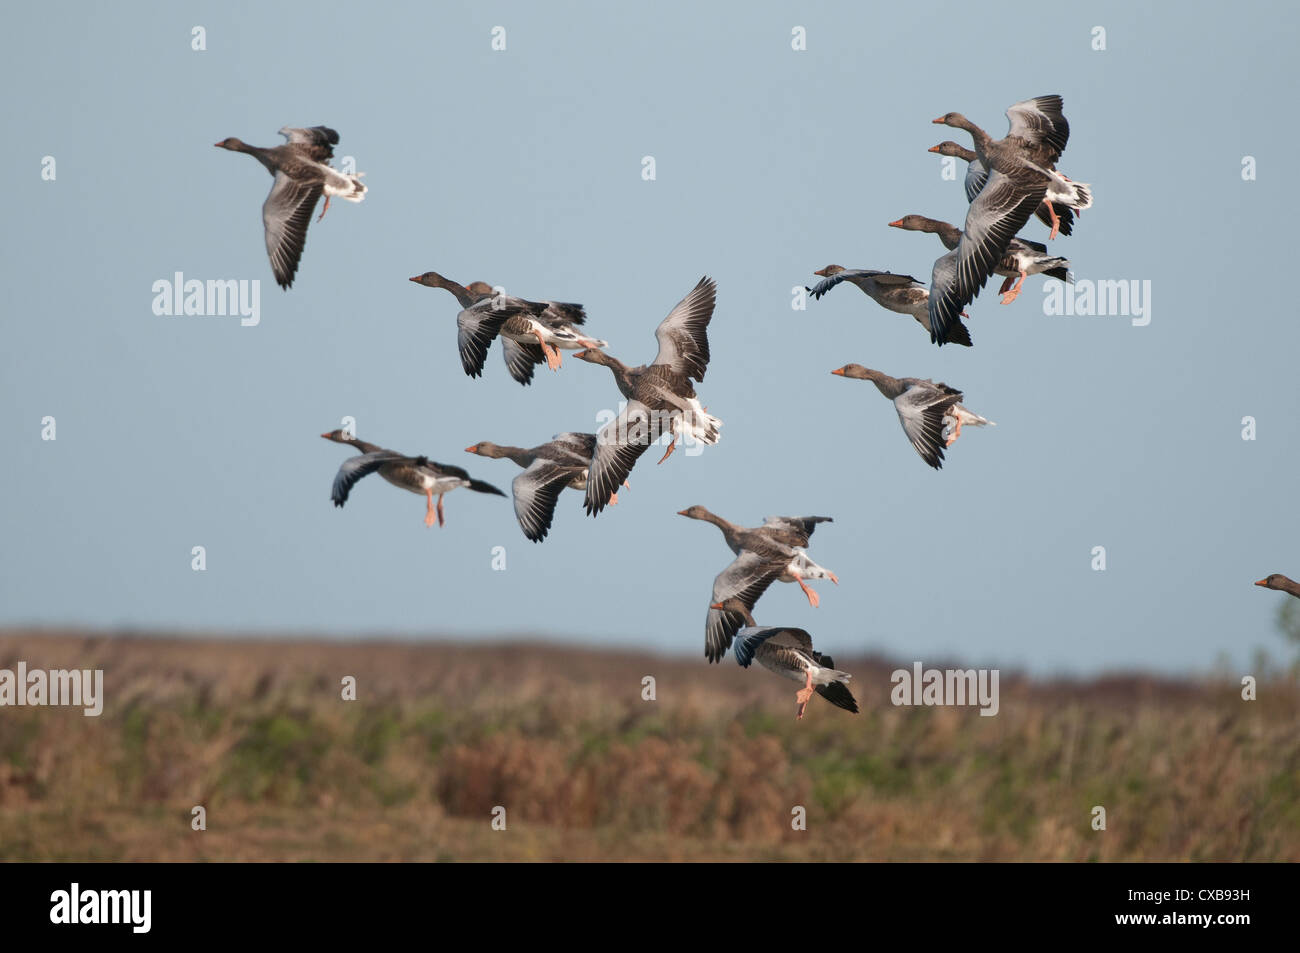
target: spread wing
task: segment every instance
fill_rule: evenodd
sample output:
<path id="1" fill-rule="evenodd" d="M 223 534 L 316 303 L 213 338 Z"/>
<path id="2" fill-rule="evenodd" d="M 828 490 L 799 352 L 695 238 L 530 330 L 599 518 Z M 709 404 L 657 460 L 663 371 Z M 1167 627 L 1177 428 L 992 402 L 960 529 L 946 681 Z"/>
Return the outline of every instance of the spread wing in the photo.
<path id="1" fill-rule="evenodd" d="M 943 343 L 963 308 L 976 297 L 1005 254 L 1007 246 L 1040 205 L 1047 190 L 1047 177 L 1026 166 L 1014 176 L 994 170 L 968 212 L 963 233 L 955 251 L 955 260 L 946 255 L 936 261 L 932 279 L 929 309 L 932 342 Z M 953 270 L 941 275 L 941 270 L 949 267 Z"/>
<path id="2" fill-rule="evenodd" d="M 735 560 L 716 577 L 713 584 L 711 604 L 723 602 L 730 598 L 739 598 L 750 611 L 765 591 L 783 573 L 784 563 L 743 549 Z M 709 662 L 717 662 L 726 654 L 735 633 L 745 625 L 745 618 L 738 613 L 710 608 L 706 618 L 706 640 L 705 655 Z"/>
<path id="3" fill-rule="evenodd" d="M 818 523 L 825 522 L 832 522 L 834 518 L 815 516 L 799 517 L 769 516 L 764 519 L 763 526 L 776 530 L 783 534 L 795 534 L 803 539 L 795 545 L 806 546 Z"/>
<path id="4" fill-rule="evenodd" d="M 544 363 L 545 359 L 539 343 L 521 343 L 509 338 L 502 338 L 503 349 L 502 353 L 509 372 L 512 378 L 521 384 L 527 386 L 532 382 L 535 365 Z"/>
<path id="5" fill-rule="evenodd" d="M 293 179 L 281 172 L 277 172 L 270 192 L 262 208 L 266 247 L 275 279 L 280 286 L 287 290 L 292 284 L 305 244 L 306 234 L 315 205 L 322 193 L 324 187 L 319 183 L 304 183 Z"/>
<path id="6" fill-rule="evenodd" d="M 579 304 L 556 302 L 546 302 L 540 320 L 552 329 L 573 326 L 579 326 L 585 324 L 585 308 Z"/>
<path id="7" fill-rule="evenodd" d="M 515 309 L 502 307 L 494 308 L 485 300 L 457 314 L 458 346 L 463 368 L 468 376 L 475 377 L 481 376 L 489 347 L 498 334 L 504 322 L 515 313 Z M 508 367 L 512 362 L 507 358 Z"/>
<path id="8" fill-rule="evenodd" d="M 716 304 L 716 283 L 706 275 L 697 285 L 670 313 L 655 330 L 659 349 L 653 365 L 669 365 L 675 370 L 698 381 L 703 381 L 710 355 L 707 334 L 707 328 Z"/>
<path id="9" fill-rule="evenodd" d="M 814 300 L 818 300 L 834 287 L 844 281 L 866 273 L 859 270 L 845 270 L 823 278 L 816 285 L 806 289 L 812 294 Z"/>
<path id="10" fill-rule="evenodd" d="M 1063 101 L 1059 95 L 1046 95 L 1014 104 L 1005 111 L 1010 124 L 1008 135 L 1018 137 L 1034 145 L 1049 150 L 1052 164 L 1056 162 L 1065 148 L 1069 137 L 1069 125 L 1063 114 Z"/>
<path id="11" fill-rule="evenodd" d="M 597 446 L 597 438 L 595 434 L 579 432 L 566 432 L 557 435 L 552 439 L 551 446 L 556 450 L 557 454 L 567 456 L 574 463 L 580 463 L 585 466 L 589 464 L 595 454 Z"/>
<path id="12" fill-rule="evenodd" d="M 526 538 L 534 542 L 541 542 L 548 534 L 560 493 L 580 470 L 543 459 L 537 459 L 513 479 L 512 488 L 515 514 Z"/>
<path id="13" fill-rule="evenodd" d="M 597 515 L 607 505 L 609 498 L 627 478 L 638 459 L 661 433 L 656 414 L 652 415 L 646 405 L 637 400 L 630 400 L 618 417 L 603 428 L 597 438 L 595 452 L 589 470 L 585 501 L 586 509 L 589 515 Z"/>
<path id="14" fill-rule="evenodd" d="M 940 469 L 944 458 L 943 417 L 950 407 L 961 399 L 961 393 L 943 385 L 915 384 L 903 392 L 894 402 L 902 426 L 910 442 L 926 463 L 936 469 Z"/>
<path id="15" fill-rule="evenodd" d="M 734 651 L 737 662 L 741 667 L 749 667 L 759 646 L 767 643 L 776 648 L 792 649 L 811 656 L 812 648 L 811 636 L 805 630 L 794 628 L 757 626 L 753 627 L 746 626 L 740 629 L 736 635 Z"/>
<path id="16" fill-rule="evenodd" d="M 336 507 L 343 507 L 354 484 L 364 477 L 374 472 L 387 463 L 407 459 L 400 454 L 384 450 L 347 458 L 340 467 L 335 476 L 332 487 L 331 498 Z"/>
<path id="17" fill-rule="evenodd" d="M 334 130 L 323 125 L 308 128 L 284 127 L 278 131 L 291 144 L 303 147 L 302 151 L 318 162 L 326 162 L 333 157 L 332 146 L 337 145 L 339 141 L 339 134 Z"/>
<path id="18" fill-rule="evenodd" d="M 964 184 L 968 203 L 972 203 L 984 186 L 988 178 L 987 170 L 980 158 L 973 158 L 968 165 Z"/>

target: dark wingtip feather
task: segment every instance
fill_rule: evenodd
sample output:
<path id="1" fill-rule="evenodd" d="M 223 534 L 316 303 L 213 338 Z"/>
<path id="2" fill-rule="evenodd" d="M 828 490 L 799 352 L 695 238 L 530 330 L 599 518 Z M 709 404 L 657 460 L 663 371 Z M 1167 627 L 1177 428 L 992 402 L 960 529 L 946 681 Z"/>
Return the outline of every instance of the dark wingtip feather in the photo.
<path id="1" fill-rule="evenodd" d="M 962 321 L 958 320 L 951 325 L 948 329 L 945 342 L 957 344 L 967 347 L 973 346 L 973 342 L 967 327 Z"/>
<path id="2" fill-rule="evenodd" d="M 859 713 L 860 709 L 854 697 L 847 687 L 842 682 L 834 682 L 829 685 L 816 687 L 816 692 L 832 704 L 837 707 L 852 713 Z"/>
<path id="3" fill-rule="evenodd" d="M 504 492 L 492 485 L 483 481 L 471 479 L 469 484 L 469 488 L 474 491 L 502 496 L 507 496 Z"/>

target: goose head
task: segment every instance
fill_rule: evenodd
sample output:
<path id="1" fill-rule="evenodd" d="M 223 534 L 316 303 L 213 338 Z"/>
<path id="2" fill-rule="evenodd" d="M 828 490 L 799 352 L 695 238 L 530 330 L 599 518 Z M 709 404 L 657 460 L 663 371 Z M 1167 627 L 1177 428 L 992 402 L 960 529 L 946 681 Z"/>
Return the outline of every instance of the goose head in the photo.
<path id="1" fill-rule="evenodd" d="M 411 277 L 407 280 L 429 287 L 440 288 L 446 285 L 447 279 L 436 272 L 432 271 L 428 271 L 420 275 Z"/>
<path id="2" fill-rule="evenodd" d="M 936 145 L 927 150 L 929 152 L 952 157 L 960 157 L 964 158 L 970 155 L 970 151 L 951 140 L 947 140 Z"/>
<path id="3" fill-rule="evenodd" d="M 937 224 L 934 220 L 927 217 L 915 214 L 908 214 L 897 220 L 890 222 L 888 226 L 912 231 L 933 232 Z"/>
<path id="4" fill-rule="evenodd" d="M 874 374 L 878 373 L 859 364 L 851 363 L 830 372 L 834 375 L 852 379 L 867 380 L 872 380 Z"/>
<path id="5" fill-rule="evenodd" d="M 829 277 L 847 270 L 843 267 L 835 264 L 830 264 L 819 270 L 814 271 L 813 274 L 823 277 Z"/>
<path id="6" fill-rule="evenodd" d="M 681 511 L 678 511 L 678 515 L 694 519 L 703 520 L 708 520 L 713 514 L 703 506 L 697 505 L 693 505 Z"/>
<path id="7" fill-rule="evenodd" d="M 466 452 L 491 458 L 499 458 L 504 456 L 505 452 L 502 448 L 494 443 L 487 441 L 481 441 L 464 449 Z"/>

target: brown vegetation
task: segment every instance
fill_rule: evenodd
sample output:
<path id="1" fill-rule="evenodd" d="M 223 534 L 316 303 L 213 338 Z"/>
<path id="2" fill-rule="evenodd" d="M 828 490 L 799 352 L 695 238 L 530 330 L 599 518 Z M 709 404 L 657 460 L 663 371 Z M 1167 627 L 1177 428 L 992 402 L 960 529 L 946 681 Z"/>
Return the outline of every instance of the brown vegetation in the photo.
<path id="1" fill-rule="evenodd" d="M 889 700 L 891 666 L 878 660 L 836 660 L 853 678 L 863 714 L 852 716 L 814 699 L 803 722 L 794 721 L 794 686 L 762 671 L 674 658 L 544 646 L 166 639 L 0 632 L 0 668 L 103 668 L 105 712 L 92 719 L 78 709 L 0 708 L 0 860 L 807 860 L 1300 860 L 1300 690 L 1283 678 L 1260 685 L 1258 701 L 1242 702 L 1236 676 L 1190 683 L 1133 677 L 1039 684 L 1003 674 L 1000 715 L 980 718 L 976 709 L 894 707 Z M 358 701 L 340 699 L 343 676 L 357 677 Z M 208 830 L 191 831 L 191 807 L 206 807 Z M 1092 806 L 1107 808 L 1107 831 L 1091 830 Z M 807 808 L 807 831 L 791 830 L 793 807 Z M 508 830 L 491 830 L 491 810 L 506 807 Z M 656 677 L 657 701 L 641 699 L 644 675 Z"/>

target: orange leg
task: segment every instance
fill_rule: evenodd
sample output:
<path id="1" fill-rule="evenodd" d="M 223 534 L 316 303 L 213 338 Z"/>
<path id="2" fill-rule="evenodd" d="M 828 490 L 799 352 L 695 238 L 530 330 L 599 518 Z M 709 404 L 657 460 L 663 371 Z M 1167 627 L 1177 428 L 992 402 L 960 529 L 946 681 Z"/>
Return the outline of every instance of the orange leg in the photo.
<path id="1" fill-rule="evenodd" d="M 1057 238 L 1059 229 L 1059 225 L 1060 219 L 1053 205 L 1048 201 L 1047 205 L 1052 223 L 1049 240 L 1053 240 Z"/>
<path id="2" fill-rule="evenodd" d="M 798 703 L 797 715 L 797 719 L 802 720 L 807 704 L 814 692 L 811 672 L 807 672 L 805 687 L 796 693 L 796 699 Z"/>
<path id="3" fill-rule="evenodd" d="M 430 528 L 437 519 L 435 505 L 431 488 L 426 490 L 427 500 L 427 509 L 424 521 L 425 526 Z"/>
<path id="4" fill-rule="evenodd" d="M 317 220 L 318 222 L 322 220 L 329 207 L 331 197 L 327 194 L 325 197 L 324 205 L 320 214 Z"/>
<path id="5" fill-rule="evenodd" d="M 610 494 L 609 503 L 612 505 L 617 504 L 618 500 L 618 494 L 619 493 L 615 492 Z M 624 480 L 622 486 L 630 490 L 630 486 L 627 481 L 627 480 Z"/>
<path id="6" fill-rule="evenodd" d="M 1017 298 L 1021 291 L 1023 283 L 1027 276 L 1027 272 L 1021 271 L 1019 277 L 1014 286 L 1003 297 L 1001 301 L 1003 305 L 1009 304 Z M 1004 282 L 1003 291 L 1006 287 Z M 1006 282 L 1010 282 L 1010 277 Z"/>
<path id="7" fill-rule="evenodd" d="M 1014 276 L 1007 276 L 1001 286 L 998 293 L 1001 294 L 1005 294 L 1011 287 L 1014 281 Z"/>
<path id="8" fill-rule="evenodd" d="M 661 464 L 667 460 L 670 455 L 674 452 L 677 441 L 676 435 L 674 433 L 673 438 L 670 442 L 667 450 L 658 463 Z"/>
<path id="9" fill-rule="evenodd" d="M 955 424 L 952 432 L 945 442 L 945 446 L 951 446 L 957 440 L 960 435 L 962 425 L 960 417 L 954 416 Z"/>
<path id="10" fill-rule="evenodd" d="M 811 607 L 816 608 L 819 606 L 819 595 L 805 583 L 802 578 L 796 575 L 795 580 L 804 592 L 809 602 Z"/>
<path id="11" fill-rule="evenodd" d="M 441 492 L 438 497 L 437 506 L 437 520 L 440 527 L 445 526 L 445 521 L 443 505 L 443 494 Z"/>
<path id="12" fill-rule="evenodd" d="M 547 343 L 540 331 L 534 330 L 533 332 L 537 338 L 545 356 L 548 368 L 554 371 L 561 367 L 562 360 L 560 351 Z"/>

